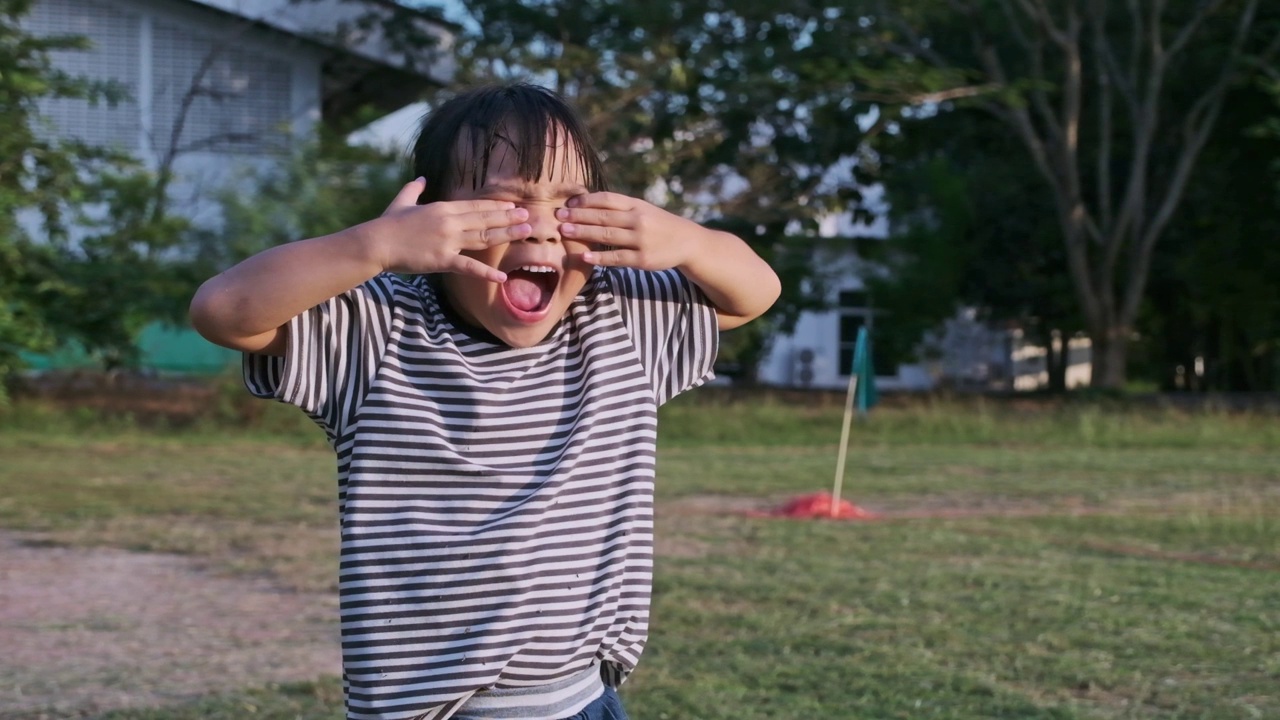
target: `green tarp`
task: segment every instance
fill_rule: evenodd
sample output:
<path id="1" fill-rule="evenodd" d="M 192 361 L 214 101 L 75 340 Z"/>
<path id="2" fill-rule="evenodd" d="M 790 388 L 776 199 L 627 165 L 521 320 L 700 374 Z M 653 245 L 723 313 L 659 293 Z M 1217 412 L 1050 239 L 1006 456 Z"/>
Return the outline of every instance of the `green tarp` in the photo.
<path id="1" fill-rule="evenodd" d="M 191 329 L 155 323 L 144 328 L 138 343 L 141 355 L 140 369 L 162 373 L 211 375 L 220 373 L 239 360 L 239 353 L 209 343 Z M 73 345 L 48 355 L 24 354 L 23 359 L 30 368 L 37 370 L 58 370 L 95 367 L 95 363 L 81 347 Z"/>

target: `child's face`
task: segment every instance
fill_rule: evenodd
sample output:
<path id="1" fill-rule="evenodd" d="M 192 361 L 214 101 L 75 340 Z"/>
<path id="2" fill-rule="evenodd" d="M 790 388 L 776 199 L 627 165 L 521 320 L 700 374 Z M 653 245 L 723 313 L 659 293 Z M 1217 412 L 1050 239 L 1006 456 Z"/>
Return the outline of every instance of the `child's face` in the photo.
<path id="1" fill-rule="evenodd" d="M 528 347 L 543 341 L 560 320 L 589 277 L 591 266 L 581 260 L 581 254 L 590 249 L 586 243 L 562 238 L 555 213 L 570 197 L 587 193 L 578 152 L 562 145 L 545 161 L 542 177 L 527 182 L 518 175 L 516 153 L 506 146 L 494 148 L 484 185 L 473 189 L 468 179 L 449 196 L 450 200 L 485 199 L 509 201 L 528 210 L 532 230 L 528 238 L 484 250 L 464 253 L 507 274 L 508 280 L 501 285 L 470 276 L 447 274 L 442 281 L 451 303 L 466 320 L 485 329 L 512 347 Z M 561 132 L 559 142 L 568 142 Z"/>

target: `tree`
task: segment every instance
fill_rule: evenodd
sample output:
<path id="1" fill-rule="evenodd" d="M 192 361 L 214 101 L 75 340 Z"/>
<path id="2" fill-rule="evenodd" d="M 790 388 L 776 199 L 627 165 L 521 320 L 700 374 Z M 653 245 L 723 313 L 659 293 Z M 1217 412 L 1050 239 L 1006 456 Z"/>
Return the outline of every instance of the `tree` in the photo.
<path id="1" fill-rule="evenodd" d="M 263 250 L 302 238 L 325 235 L 379 216 L 403 185 L 404 167 L 390 152 L 352 145 L 322 129 L 322 138 L 301 145 L 284 162 L 266 171 L 246 174 L 238 184 L 221 189 L 219 196 L 223 222 L 217 227 L 198 229 L 192 235 L 193 263 L 203 279 Z M 246 193 L 244 187 L 252 187 L 254 192 Z"/>
<path id="2" fill-rule="evenodd" d="M 1065 389 L 1065 358 L 1053 341 L 1055 333 L 1069 337 L 1083 326 L 1066 276 L 1057 270 L 1063 262 L 1063 249 L 1050 222 L 1054 210 L 1044 194 L 1027 194 L 1026 188 L 1038 180 L 1035 168 L 997 118 L 977 113 L 945 113 L 938 116 L 902 122 L 900 130 L 880 144 L 892 234 L 871 257 L 885 269 L 868 282 L 878 317 L 877 343 L 897 357 L 909 356 L 922 337 L 963 306 L 978 307 L 985 321 L 1021 327 L 1033 341 L 1048 349 L 1049 386 L 1057 390 Z"/>
<path id="3" fill-rule="evenodd" d="M 44 301 L 50 295 L 66 291 L 70 284 L 58 270 L 56 247 L 31 241 L 26 228 L 37 224 L 51 237 L 66 235 L 65 215 L 69 204 L 84 196 L 82 178 L 110 160 L 99 152 L 74 143 L 55 140 L 40 126 L 38 102 L 45 98 L 76 98 L 97 102 L 113 98 L 113 89 L 70 77 L 54 68 L 48 55 L 55 50 L 86 48 L 83 38 L 32 38 L 18 23 L 29 11 L 33 0 L 0 0 L 0 122 L 6 130 L 0 134 L 0 384 L 19 367 L 18 352 L 50 349 L 58 341 L 53 327 L 46 321 Z"/>
<path id="4" fill-rule="evenodd" d="M 1049 3 L 1039 0 L 923 0 L 893 3 L 881 1 L 860 3 L 869 30 L 861 36 L 927 78 L 948 72 L 953 81 L 988 87 L 990 92 L 956 105 L 978 108 L 997 118 L 1018 138 L 1040 175 L 1052 203 L 1077 304 L 1093 342 L 1094 385 L 1117 389 L 1125 384 L 1127 352 L 1146 293 L 1154 254 L 1183 200 L 1201 154 L 1217 124 L 1228 92 L 1258 66 L 1272 63 L 1280 49 L 1274 14 L 1258 0 L 1154 0 L 1144 3 L 1077 0 Z"/>
<path id="5" fill-rule="evenodd" d="M 1280 134 L 1265 133 L 1268 121 L 1277 115 L 1277 107 L 1265 88 L 1256 84 L 1235 88 L 1224 108 L 1218 131 L 1206 146 L 1185 203 L 1169 227 L 1166 252 L 1154 259 L 1150 294 L 1141 319 L 1144 357 L 1150 373 L 1165 389 L 1272 391 L 1280 387 L 1280 283 L 1280 254 L 1275 252 L 1270 239 L 1280 235 L 1280 142 Z"/>
<path id="6" fill-rule="evenodd" d="M 32 0 L 0 0 L 0 119 L 6 131 L 0 134 L 0 383 L 21 366 L 19 352 L 45 351 L 76 342 L 110 368 L 128 364 L 136 358 L 136 335 L 150 319 L 179 317 L 194 285 L 188 269 L 172 256 L 186 229 L 186 223 L 168 214 L 156 177 L 123 154 L 58 137 L 39 112 L 42 100 L 71 97 L 92 104 L 118 102 L 126 97 L 119 85 L 70 76 L 53 65 L 51 52 L 88 49 L 85 37 L 33 37 L 18 23 L 32 8 Z"/>

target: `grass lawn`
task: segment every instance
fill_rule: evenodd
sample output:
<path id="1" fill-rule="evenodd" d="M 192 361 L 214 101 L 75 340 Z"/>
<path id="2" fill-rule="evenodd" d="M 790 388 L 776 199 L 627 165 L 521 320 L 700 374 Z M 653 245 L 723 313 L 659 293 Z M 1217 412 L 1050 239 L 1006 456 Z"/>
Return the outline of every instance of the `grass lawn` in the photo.
<path id="1" fill-rule="evenodd" d="M 794 494 L 830 489 L 841 408 L 678 401 L 663 410 L 657 515 L 659 537 L 651 645 L 622 694 L 633 720 L 1071 718 L 1233 719 L 1280 718 L 1280 418 L 1262 415 L 1176 412 L 1090 405 L 1028 409 L 979 401 L 880 408 L 854 429 L 844 496 L 885 516 L 872 522 L 797 521 L 752 517 L 735 510 L 772 505 Z M 208 429 L 177 432 L 106 431 L 82 417 L 0 414 L 0 527 L 42 530 L 65 542 L 193 553 L 230 572 L 268 573 L 300 589 L 330 589 L 334 575 L 332 461 L 316 432 L 277 422 L 270 431 Z M 335 678 L 295 685 L 249 689 L 234 697 L 207 697 L 188 705 L 110 714 L 110 720 L 194 720 L 198 718 L 339 718 L 341 698 Z"/>

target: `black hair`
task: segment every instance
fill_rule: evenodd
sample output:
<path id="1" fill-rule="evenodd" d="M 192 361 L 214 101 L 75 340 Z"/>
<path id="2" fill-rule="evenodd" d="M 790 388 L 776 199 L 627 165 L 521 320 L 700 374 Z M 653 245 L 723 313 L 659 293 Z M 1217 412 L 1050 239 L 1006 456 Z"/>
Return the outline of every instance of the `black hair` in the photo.
<path id="1" fill-rule="evenodd" d="M 557 163 L 557 148 L 572 147 L 577 150 L 588 191 L 608 190 L 598 152 L 581 117 L 560 95 L 546 88 L 524 83 L 476 88 L 451 98 L 427 115 L 413 148 L 413 169 L 416 176 L 427 178 L 427 186 L 417 202 L 423 204 L 445 199 L 469 178 L 473 189 L 484 186 L 492 152 L 501 143 L 516 153 L 518 174 L 522 180 L 534 181 L 542 176 L 546 163 Z M 561 171 L 567 171 L 571 154 L 563 151 L 559 158 Z"/>

